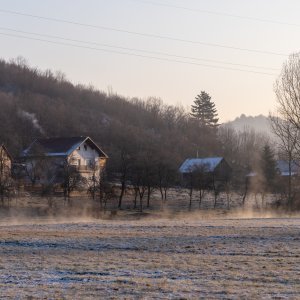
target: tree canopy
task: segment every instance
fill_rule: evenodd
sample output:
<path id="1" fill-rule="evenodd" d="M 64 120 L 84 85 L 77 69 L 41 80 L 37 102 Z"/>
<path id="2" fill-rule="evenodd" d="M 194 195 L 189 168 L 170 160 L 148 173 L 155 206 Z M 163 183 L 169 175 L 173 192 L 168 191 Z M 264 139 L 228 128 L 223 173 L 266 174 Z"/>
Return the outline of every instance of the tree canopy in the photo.
<path id="1" fill-rule="evenodd" d="M 211 97 L 209 94 L 204 91 L 200 91 L 202 92 L 198 95 L 197 95 L 194 101 L 194 103 L 191 107 L 191 116 L 199 123 L 200 127 L 207 127 L 214 128 L 218 126 L 218 122 L 219 120 L 217 110 L 213 101 L 212 103 Z"/>

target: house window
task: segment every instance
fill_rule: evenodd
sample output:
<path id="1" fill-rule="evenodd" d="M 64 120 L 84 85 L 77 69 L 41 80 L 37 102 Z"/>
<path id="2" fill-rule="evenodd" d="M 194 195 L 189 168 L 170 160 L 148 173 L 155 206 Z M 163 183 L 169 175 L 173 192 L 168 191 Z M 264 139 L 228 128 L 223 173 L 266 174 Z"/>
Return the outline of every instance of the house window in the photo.
<path id="1" fill-rule="evenodd" d="M 78 150 L 80 150 L 80 147 L 78 147 Z"/>
<path id="2" fill-rule="evenodd" d="M 84 150 L 87 151 L 87 145 L 84 145 Z"/>
<path id="3" fill-rule="evenodd" d="M 82 165 L 81 164 L 81 159 L 78 159 L 78 166 Z"/>

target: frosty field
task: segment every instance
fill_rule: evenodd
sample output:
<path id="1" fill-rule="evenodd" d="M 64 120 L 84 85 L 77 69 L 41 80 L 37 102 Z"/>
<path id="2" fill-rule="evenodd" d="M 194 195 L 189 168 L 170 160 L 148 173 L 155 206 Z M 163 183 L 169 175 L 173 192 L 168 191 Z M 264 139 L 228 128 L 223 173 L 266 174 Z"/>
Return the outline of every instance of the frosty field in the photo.
<path id="1" fill-rule="evenodd" d="M 13 225 L 8 226 L 3 223 L 0 227 L 0 298 L 25 299 L 209 299 L 300 299 L 300 218 L 242 219 L 202 219 L 194 216 L 192 220 L 188 216 L 179 220 L 166 220 L 158 219 L 134 221 L 98 221 L 92 222 Z"/>

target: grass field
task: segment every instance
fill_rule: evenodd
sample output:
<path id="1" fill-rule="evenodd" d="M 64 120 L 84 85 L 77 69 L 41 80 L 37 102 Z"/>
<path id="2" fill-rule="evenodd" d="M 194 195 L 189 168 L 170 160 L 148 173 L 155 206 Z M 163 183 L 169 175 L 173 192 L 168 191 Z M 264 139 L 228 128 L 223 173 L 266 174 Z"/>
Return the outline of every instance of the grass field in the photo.
<path id="1" fill-rule="evenodd" d="M 230 218 L 205 219 L 195 214 L 187 214 L 179 219 L 170 220 L 157 218 L 132 221 L 113 220 L 109 221 L 87 221 L 62 223 L 54 222 L 39 224 L 7 225 L 3 223 L 0 227 L 0 298 L 23 299 L 200 299 L 300 299 L 300 218 L 243 219 Z"/>

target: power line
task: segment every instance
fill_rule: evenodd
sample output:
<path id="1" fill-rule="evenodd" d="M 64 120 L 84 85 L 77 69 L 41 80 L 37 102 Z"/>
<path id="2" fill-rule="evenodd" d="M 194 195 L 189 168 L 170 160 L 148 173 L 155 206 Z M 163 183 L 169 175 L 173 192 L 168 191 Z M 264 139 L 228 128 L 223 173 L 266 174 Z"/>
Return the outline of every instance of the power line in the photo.
<path id="1" fill-rule="evenodd" d="M 165 58 L 163 58 L 138 54 L 126 52 L 123 52 L 115 50 L 111 50 L 98 48 L 86 46 L 71 44 L 62 42 L 52 41 L 44 39 L 29 37 L 13 34 L 1 33 L 0 31 L 0 35 L 5 36 L 11 37 L 15 37 L 23 39 L 31 40 L 53 44 L 79 48 L 92 50 L 118 54 L 137 57 L 151 59 L 161 61 L 173 62 L 183 64 L 199 66 L 217 69 L 236 71 L 250 73 L 264 75 L 275 76 L 278 74 L 257 71 L 240 69 L 236 68 L 232 68 L 226 67 L 203 64 L 192 62 L 183 61 Z"/>
<path id="2" fill-rule="evenodd" d="M 168 53 L 164 52 L 144 50 L 133 48 L 124 47 L 113 45 L 94 42 L 84 41 L 76 39 L 72 39 L 54 35 L 42 34 L 25 31 L 8 28 L 4 27 L 0 27 L 0 30 L 4 30 L 12 32 L 32 35 L 49 38 L 59 39 L 60 40 L 79 43 L 94 45 L 105 47 L 114 48 L 124 50 L 134 51 L 144 53 L 167 56 L 168 57 L 172 57 L 191 60 L 209 62 L 213 63 L 224 64 L 243 67 L 251 68 L 268 70 L 279 71 L 279 69 L 266 67 L 257 66 L 227 62 L 217 60 L 213 60 L 193 57 L 189 56 L 182 56 Z"/>
<path id="3" fill-rule="evenodd" d="M 215 47 L 234 50 L 242 51 L 252 53 L 256 53 L 269 55 L 284 56 L 288 56 L 287 54 L 261 50 L 245 48 L 238 47 L 212 43 L 182 39 L 169 36 L 159 35 L 132 31 L 116 28 L 89 24 L 83 23 L 62 19 L 41 16 L 24 13 L 13 11 L 8 10 L 0 9 L 0 12 L 8 14 L 28 17 L 60 23 L 64 23 L 84 27 L 98 29 L 109 31 L 119 32 L 133 35 L 159 39 L 180 42 L 185 43 L 202 45 L 211 47 Z"/>
<path id="4" fill-rule="evenodd" d="M 244 19 L 252 21 L 282 25 L 292 26 L 296 27 L 300 27 L 300 24 L 284 22 L 275 20 L 265 19 L 255 17 L 232 14 L 226 13 L 207 10 L 198 9 L 196 8 L 192 8 L 170 4 L 157 2 L 153 1 L 143 0 L 129 0 L 135 2 L 153 5 L 155 6 L 159 6 L 178 9 L 187 11 L 213 15 L 222 16 L 233 18 Z"/>

